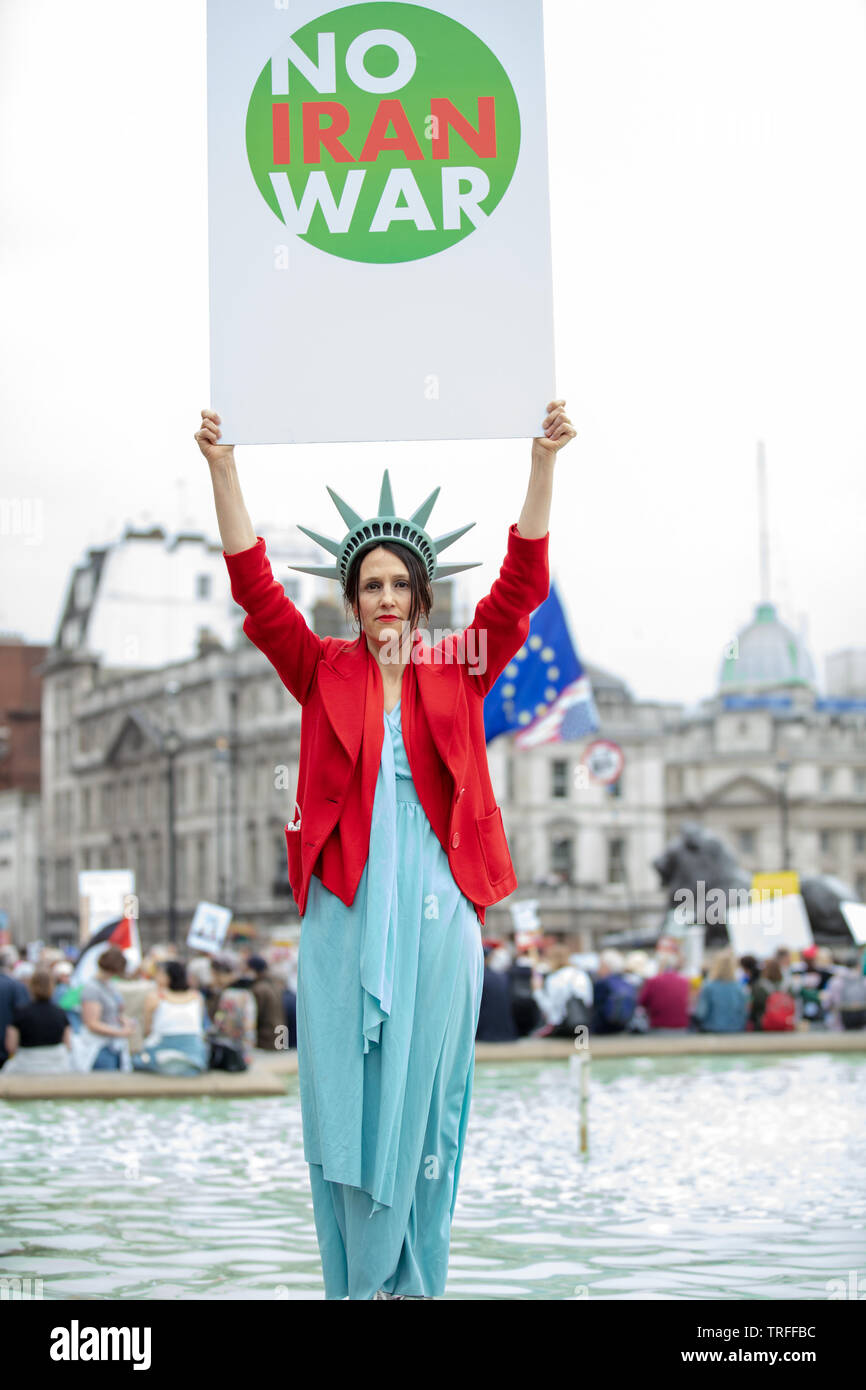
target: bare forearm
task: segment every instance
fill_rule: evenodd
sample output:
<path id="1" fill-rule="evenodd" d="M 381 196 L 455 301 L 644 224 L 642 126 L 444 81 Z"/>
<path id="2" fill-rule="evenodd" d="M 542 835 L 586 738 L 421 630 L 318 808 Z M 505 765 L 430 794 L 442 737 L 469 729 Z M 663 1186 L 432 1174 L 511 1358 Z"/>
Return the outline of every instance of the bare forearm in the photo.
<path id="1" fill-rule="evenodd" d="M 530 475 L 525 501 L 517 524 L 520 535 L 528 539 L 542 538 L 548 533 L 555 461 L 555 455 L 543 455 L 533 450 Z"/>
<path id="2" fill-rule="evenodd" d="M 218 523 L 224 551 L 229 555 L 248 549 L 256 544 L 257 538 L 243 498 L 234 457 L 232 456 L 209 463 Z"/>

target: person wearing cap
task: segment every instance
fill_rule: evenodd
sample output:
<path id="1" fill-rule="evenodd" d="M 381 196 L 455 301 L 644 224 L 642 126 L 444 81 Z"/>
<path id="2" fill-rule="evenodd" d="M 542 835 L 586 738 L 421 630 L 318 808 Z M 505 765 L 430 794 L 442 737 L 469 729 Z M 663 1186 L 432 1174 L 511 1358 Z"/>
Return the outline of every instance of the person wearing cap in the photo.
<path id="1" fill-rule="evenodd" d="M 470 527 L 434 536 L 426 528 L 439 488 L 409 514 L 398 514 L 385 470 L 376 516 L 364 516 L 328 489 L 348 531 L 340 541 L 299 527 L 334 557 L 333 565 L 290 567 L 337 580 L 357 628 L 355 641 L 315 635 L 277 581 L 242 499 L 231 445 L 220 445 L 220 416 L 205 410 L 196 438 L 209 466 L 232 595 L 246 613 L 243 628 L 302 707 L 298 787 L 286 835 L 289 877 L 302 921 L 298 963 L 297 1046 L 305 1157 L 308 1163 L 326 1299 L 432 1298 L 444 1295 L 452 1220 L 468 1120 L 483 971 L 481 935 L 486 909 L 518 886 L 488 768 L 483 715 L 484 696 L 527 639 L 531 614 L 549 594 L 548 529 L 555 454 L 575 436 L 561 400 L 552 401 L 533 446 L 529 486 L 519 520 L 509 526 L 506 557 L 489 594 L 479 602 L 469 627 L 434 644 L 423 641 L 423 625 L 433 604 L 432 582 L 471 566 L 439 563 L 439 554 Z"/>
<path id="2" fill-rule="evenodd" d="M 823 993 L 832 978 L 832 969 L 828 969 L 823 962 L 817 946 L 812 944 L 800 950 L 801 962 L 791 967 L 789 978 L 789 987 L 799 1005 L 799 1016 L 813 1027 L 821 1027 L 825 1025 L 825 1009 Z"/>
<path id="3" fill-rule="evenodd" d="M 250 988 L 257 1005 L 257 1048 L 272 1051 L 282 1048 L 284 1035 L 281 1031 L 287 1026 L 283 1003 L 284 985 L 270 971 L 268 963 L 264 957 L 254 954 L 247 958 L 247 969 L 255 979 Z"/>

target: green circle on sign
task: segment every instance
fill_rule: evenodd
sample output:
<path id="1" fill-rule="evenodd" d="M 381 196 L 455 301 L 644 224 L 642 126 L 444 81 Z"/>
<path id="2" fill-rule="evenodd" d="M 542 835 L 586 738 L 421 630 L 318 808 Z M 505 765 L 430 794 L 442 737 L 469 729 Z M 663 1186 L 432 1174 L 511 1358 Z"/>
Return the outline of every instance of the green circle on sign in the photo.
<path id="1" fill-rule="evenodd" d="M 310 245 L 347 260 L 380 263 L 404 262 L 436 255 L 471 234 L 497 207 L 512 180 L 520 148 L 520 114 L 513 87 L 499 60 L 476 34 L 450 17 L 421 6 L 399 3 L 361 3 L 325 13 L 296 31 L 289 42 L 266 63 L 253 88 L 246 119 L 246 145 L 251 171 L 262 196 L 280 221 Z"/>

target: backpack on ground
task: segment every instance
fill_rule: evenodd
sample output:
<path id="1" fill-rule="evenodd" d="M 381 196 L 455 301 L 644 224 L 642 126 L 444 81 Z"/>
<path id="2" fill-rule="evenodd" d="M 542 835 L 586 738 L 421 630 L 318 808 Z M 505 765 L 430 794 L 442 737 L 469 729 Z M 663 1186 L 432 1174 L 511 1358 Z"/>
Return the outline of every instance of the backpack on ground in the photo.
<path id="1" fill-rule="evenodd" d="M 602 1003 L 601 1014 L 605 1023 L 613 1027 L 625 1028 L 630 1022 L 635 1012 L 637 997 L 637 992 L 634 986 L 621 975 L 613 975 L 607 981 L 608 988 Z"/>
<path id="2" fill-rule="evenodd" d="M 563 1020 L 551 1029 L 549 1036 L 562 1037 L 574 1037 L 578 1028 L 589 1027 L 591 1023 L 591 1011 L 586 1005 L 582 998 L 573 994 L 567 999 Z"/>
<path id="3" fill-rule="evenodd" d="M 248 1066 L 241 1048 L 236 1044 L 226 1039 L 217 1038 L 210 1041 L 209 1070 L 224 1070 L 228 1072 L 242 1072 L 248 1070 Z"/>
<path id="4" fill-rule="evenodd" d="M 762 1031 L 793 1031 L 796 1026 L 796 1010 L 793 998 L 783 991 L 776 990 L 769 994 L 761 1020 L 760 1027 Z"/>
<path id="5" fill-rule="evenodd" d="M 839 1014 L 844 1029 L 859 1029 L 866 1026 L 866 976 L 847 978 L 843 983 L 840 995 Z"/>

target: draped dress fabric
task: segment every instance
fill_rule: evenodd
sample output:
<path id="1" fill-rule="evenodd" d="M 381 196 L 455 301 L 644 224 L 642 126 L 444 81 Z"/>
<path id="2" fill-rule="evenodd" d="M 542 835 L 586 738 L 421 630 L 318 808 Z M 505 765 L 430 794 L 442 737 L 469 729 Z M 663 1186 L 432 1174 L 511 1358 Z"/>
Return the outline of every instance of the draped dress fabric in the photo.
<path id="1" fill-rule="evenodd" d="M 298 960 L 297 1043 L 302 1121 L 326 1299 L 373 1299 L 378 1290 L 416 1297 L 442 1297 L 447 1277 L 451 1227 L 470 1109 L 477 1025 L 483 984 L 483 954 L 477 912 L 456 884 L 445 853 L 417 797 L 403 740 L 399 703 L 384 715 L 385 729 L 374 798 L 368 857 L 352 906 L 348 907 L 313 874 L 302 924 Z"/>

